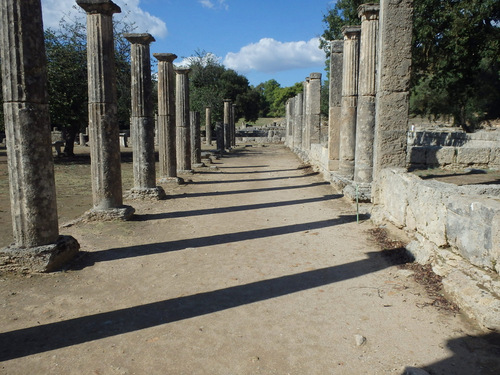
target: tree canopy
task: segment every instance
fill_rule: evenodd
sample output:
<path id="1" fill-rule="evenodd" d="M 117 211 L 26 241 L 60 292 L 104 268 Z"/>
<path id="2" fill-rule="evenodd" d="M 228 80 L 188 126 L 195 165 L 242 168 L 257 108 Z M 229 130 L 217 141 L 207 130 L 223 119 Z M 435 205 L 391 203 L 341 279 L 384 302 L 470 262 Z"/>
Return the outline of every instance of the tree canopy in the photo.
<path id="1" fill-rule="evenodd" d="M 431 117 L 450 116 L 456 124 L 471 132 L 481 121 L 500 117 L 500 29 L 500 2 L 496 0 L 414 0 L 413 50 L 412 59 L 413 71 L 411 93 L 411 114 Z M 327 40 L 341 39 L 341 27 L 350 24 L 358 24 L 357 7 L 364 1 L 356 0 L 339 0 L 333 8 L 329 9 L 323 19 L 326 27 L 322 39 L 322 47 L 328 49 Z"/>

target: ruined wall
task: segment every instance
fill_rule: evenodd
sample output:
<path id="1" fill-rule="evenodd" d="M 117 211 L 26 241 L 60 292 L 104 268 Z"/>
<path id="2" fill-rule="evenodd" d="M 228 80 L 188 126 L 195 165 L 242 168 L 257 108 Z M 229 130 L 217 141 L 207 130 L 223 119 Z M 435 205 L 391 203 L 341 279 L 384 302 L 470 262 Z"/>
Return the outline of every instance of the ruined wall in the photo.
<path id="1" fill-rule="evenodd" d="M 446 291 L 460 306 L 465 312 L 488 328 L 500 329 L 500 276 L 500 185 L 480 186 L 459 186 L 431 180 L 424 180 L 401 169 L 388 168 L 381 171 L 377 193 L 377 202 L 373 210 L 373 219 L 380 222 L 386 220 L 405 230 L 414 240 L 407 246 L 418 262 L 432 264 L 434 271 L 444 277 L 443 283 Z"/>

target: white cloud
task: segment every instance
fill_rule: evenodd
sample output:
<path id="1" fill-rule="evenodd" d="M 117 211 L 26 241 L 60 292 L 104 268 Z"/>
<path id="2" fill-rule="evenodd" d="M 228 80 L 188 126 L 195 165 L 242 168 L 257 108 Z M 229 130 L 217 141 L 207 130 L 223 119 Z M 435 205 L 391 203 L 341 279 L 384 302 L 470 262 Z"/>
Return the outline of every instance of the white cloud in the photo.
<path id="1" fill-rule="evenodd" d="M 287 70 L 323 65 L 325 60 L 325 55 L 323 50 L 319 49 L 319 38 L 314 38 L 308 41 L 286 42 L 281 42 L 271 38 L 263 38 L 257 43 L 250 44 L 241 48 L 238 53 L 229 52 L 224 59 L 224 65 L 239 72 L 244 73 L 252 71 L 257 71 L 267 73 L 274 73 Z"/>
<path id="2" fill-rule="evenodd" d="M 121 7 L 122 12 L 116 15 L 118 19 L 122 18 L 136 26 L 135 32 L 147 32 L 158 38 L 164 38 L 167 34 L 167 28 L 165 23 L 160 18 L 156 17 L 140 8 L 140 0 L 115 0 L 116 4 Z M 44 27 L 58 28 L 60 20 L 64 17 L 80 17 L 84 20 L 84 15 L 74 1 L 48 0 L 42 0 L 42 8 L 44 23 Z"/>
<path id="3" fill-rule="evenodd" d="M 229 7 L 227 3 L 226 4 L 227 0 L 199 0 L 199 2 L 202 6 L 210 9 L 221 8 L 227 10 L 229 9 Z"/>

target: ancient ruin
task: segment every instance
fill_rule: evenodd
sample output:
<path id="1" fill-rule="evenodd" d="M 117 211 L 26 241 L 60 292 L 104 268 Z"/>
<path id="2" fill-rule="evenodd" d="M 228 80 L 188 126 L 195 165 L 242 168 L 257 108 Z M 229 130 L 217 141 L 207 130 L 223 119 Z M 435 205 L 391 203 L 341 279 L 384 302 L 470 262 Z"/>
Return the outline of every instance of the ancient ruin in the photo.
<path id="1" fill-rule="evenodd" d="M 191 145 L 190 122 L 189 97 L 189 80 L 188 75 L 191 70 L 183 68 L 179 68 L 175 70 L 176 74 L 176 141 L 177 163 L 177 174 L 189 174 L 193 173 L 191 162 Z"/>

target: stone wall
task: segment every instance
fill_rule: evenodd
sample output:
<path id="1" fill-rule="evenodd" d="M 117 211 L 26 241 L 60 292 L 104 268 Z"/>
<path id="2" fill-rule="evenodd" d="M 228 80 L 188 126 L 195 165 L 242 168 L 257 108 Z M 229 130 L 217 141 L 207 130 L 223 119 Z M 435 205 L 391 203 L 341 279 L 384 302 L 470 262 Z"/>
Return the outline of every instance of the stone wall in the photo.
<path id="1" fill-rule="evenodd" d="M 377 191 L 375 192 L 377 204 L 373 208 L 373 219 L 380 222 L 387 220 L 406 231 L 414 240 L 407 246 L 418 262 L 432 264 L 434 271 L 444 277 L 443 283 L 446 291 L 468 315 L 478 320 L 480 324 L 491 329 L 500 329 L 500 257 L 500 185 L 480 186 L 459 186 L 431 180 L 422 180 L 418 177 L 401 169 L 389 169 L 381 171 Z"/>
<path id="2" fill-rule="evenodd" d="M 452 169 L 457 169 L 470 167 L 481 168 L 500 168 L 500 131 L 481 131 L 469 134 L 457 131 L 430 131 L 418 130 L 408 132 L 408 144 L 407 161 L 410 168 L 419 168 L 440 167 Z"/>

